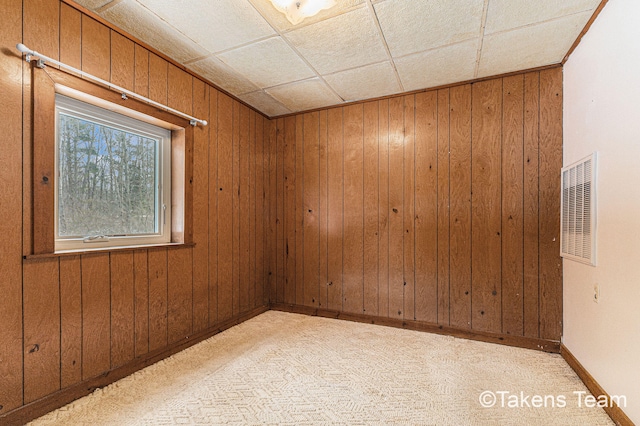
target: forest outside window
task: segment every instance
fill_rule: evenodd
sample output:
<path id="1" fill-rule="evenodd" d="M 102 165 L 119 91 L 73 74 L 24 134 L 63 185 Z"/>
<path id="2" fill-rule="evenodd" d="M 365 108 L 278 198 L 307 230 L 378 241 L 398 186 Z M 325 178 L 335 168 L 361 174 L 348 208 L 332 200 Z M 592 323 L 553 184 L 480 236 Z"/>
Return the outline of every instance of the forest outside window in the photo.
<path id="1" fill-rule="evenodd" d="M 55 229 L 56 238 L 55 247 L 57 252 L 68 250 L 88 250 L 100 248 L 170 243 L 171 238 L 171 132 L 167 129 L 59 94 L 56 94 Z"/>
<path id="2" fill-rule="evenodd" d="M 27 219 L 33 224 L 26 235 L 28 247 L 25 256 L 55 256 L 93 251 L 193 244 L 192 214 L 193 186 L 193 128 L 189 120 L 59 70 L 49 67 L 41 69 L 34 66 L 32 76 L 33 128 L 30 160 L 25 166 L 34 177 Z"/>

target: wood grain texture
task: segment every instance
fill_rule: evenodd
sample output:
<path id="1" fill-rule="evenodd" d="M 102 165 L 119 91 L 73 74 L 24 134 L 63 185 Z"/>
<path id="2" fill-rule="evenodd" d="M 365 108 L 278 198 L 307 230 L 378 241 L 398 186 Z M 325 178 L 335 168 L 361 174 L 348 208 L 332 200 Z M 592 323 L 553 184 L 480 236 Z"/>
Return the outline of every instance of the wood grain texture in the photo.
<path id="1" fill-rule="evenodd" d="M 502 323 L 500 304 L 501 296 L 501 217 L 500 213 L 501 195 L 501 126 L 502 104 L 502 80 L 492 80 L 472 85 L 472 248 L 472 325 L 474 330 L 500 332 Z"/>
<path id="2" fill-rule="evenodd" d="M 294 280 L 295 292 L 295 303 L 302 305 L 304 301 L 304 228 L 303 226 L 304 216 L 304 121 L 303 116 L 298 116 L 296 120 L 294 145 L 295 147 L 295 172 L 296 176 L 295 197 L 294 209 L 295 213 L 294 219 L 295 223 L 295 276 Z"/>
<path id="3" fill-rule="evenodd" d="M 82 15 L 82 71 L 92 74 L 104 80 L 110 81 L 111 44 L 110 40 L 111 30 L 104 25 L 86 15 Z"/>
<path id="4" fill-rule="evenodd" d="M 111 368 L 122 365 L 134 358 L 135 354 L 135 322 L 134 315 L 135 298 L 134 275 L 134 257 L 133 252 L 113 252 L 110 256 L 111 298 Z"/>
<path id="5" fill-rule="evenodd" d="M 256 297 L 256 228 L 256 184 L 255 180 L 256 176 L 256 163 L 255 159 L 256 139 L 256 115 L 255 111 L 249 110 L 249 136 L 248 159 L 248 185 L 247 189 L 249 202 L 247 235 L 249 248 L 248 246 L 248 285 L 249 289 L 248 300 L 248 306 L 250 310 L 256 307 L 255 301 Z"/>
<path id="6" fill-rule="evenodd" d="M 240 127 L 240 112 L 241 106 L 237 101 L 233 100 L 233 110 L 231 160 L 232 171 L 231 180 L 231 189 L 232 201 L 231 205 L 232 225 L 231 233 L 232 237 L 232 277 L 231 281 L 232 289 L 231 308 L 234 316 L 240 312 L 240 208 Z"/>
<path id="7" fill-rule="evenodd" d="M 530 337 L 539 337 L 539 183 L 539 86 L 540 82 L 539 73 L 529 73 L 524 75 L 524 144 L 523 169 L 524 177 L 523 208 L 524 234 L 523 249 L 524 260 L 523 267 L 524 283 L 524 335 Z"/>
<path id="8" fill-rule="evenodd" d="M 111 82 L 124 88 L 130 90 L 134 90 L 135 70 L 135 58 L 134 60 L 135 50 L 134 43 L 130 40 L 119 34 L 111 30 L 111 50 L 112 54 L 111 59 Z"/>
<path id="9" fill-rule="evenodd" d="M 363 313 L 363 283 L 364 267 L 363 256 L 364 252 L 363 229 L 364 200 L 363 187 L 364 183 L 363 164 L 363 116 L 364 112 L 362 103 L 344 108 L 344 180 L 344 218 L 343 255 L 343 308 L 344 312 Z"/>
<path id="10" fill-rule="evenodd" d="M 109 254 L 97 254 L 93 255 L 83 255 L 81 259 L 82 281 L 82 367 L 82 379 L 87 380 L 109 370 L 111 363 L 111 318 L 109 258 Z"/>
<path id="11" fill-rule="evenodd" d="M 415 293 L 416 289 L 415 264 L 415 177 L 416 169 L 415 158 L 416 154 L 415 127 L 416 123 L 415 108 L 415 95 L 404 96 L 404 117 L 403 190 L 403 277 L 404 293 L 403 297 L 404 313 L 404 319 L 415 320 Z"/>
<path id="12" fill-rule="evenodd" d="M 471 102 L 471 85 L 464 85 L 450 89 L 449 111 L 450 127 L 450 176 L 455 177 L 449 180 L 450 190 L 450 303 L 449 313 L 451 326 L 462 328 L 471 328 L 471 255 L 472 251 L 471 240 Z"/>
<path id="13" fill-rule="evenodd" d="M 211 125 L 206 126 L 197 126 L 194 130 L 193 185 L 194 189 L 193 206 L 193 219 L 194 241 L 192 269 L 193 273 L 193 333 L 197 332 L 207 328 L 209 324 L 209 224 L 210 205 L 209 201 L 210 193 L 209 170 L 210 140 L 209 140 Z M 204 117 L 211 124 L 209 115 L 210 107 L 210 90 L 201 80 L 193 79 L 193 112 L 195 116 Z M 216 194 L 215 181 L 212 193 Z"/>
<path id="14" fill-rule="evenodd" d="M 284 210 L 282 215 L 284 236 L 283 247 L 284 253 L 283 272 L 284 276 L 281 280 L 283 300 L 286 303 L 296 304 L 296 253 L 297 249 L 296 240 L 296 185 L 298 184 L 296 170 L 296 117 L 290 117 L 284 120 L 284 124 L 282 161 L 284 184 L 284 192 L 282 196 Z"/>
<path id="15" fill-rule="evenodd" d="M 149 95 L 149 51 L 139 45 L 135 45 L 134 52 L 135 59 L 134 90 L 140 95 L 148 97 Z"/>
<path id="16" fill-rule="evenodd" d="M 523 215 L 524 181 L 523 168 L 524 134 L 523 124 L 524 116 L 524 75 L 503 78 L 502 154 L 502 267 L 502 332 L 506 334 L 523 335 L 524 313 L 523 260 Z"/>
<path id="17" fill-rule="evenodd" d="M 449 118 L 450 110 L 450 89 L 442 89 L 437 91 L 437 211 L 437 262 L 437 290 L 438 294 L 437 313 L 437 324 L 450 325 L 450 194 L 450 167 L 450 122 Z"/>
<path id="18" fill-rule="evenodd" d="M 219 232 L 219 197 L 222 193 L 219 177 L 219 158 L 218 139 L 220 124 L 218 120 L 219 114 L 219 92 L 213 88 L 209 88 L 209 118 L 208 165 L 208 179 L 209 183 L 208 200 L 209 211 L 208 218 L 208 225 L 209 229 L 208 238 L 208 245 L 209 249 L 208 264 L 209 271 L 208 280 L 208 325 L 211 326 L 219 321 L 219 286 L 220 279 L 219 272 L 220 268 L 219 257 L 220 242 L 218 238 Z"/>
<path id="19" fill-rule="evenodd" d="M 58 259 L 45 259 L 31 262 L 24 265 L 23 299 L 24 307 L 24 400 L 26 404 L 60 389 L 60 320 L 59 265 Z"/>
<path id="20" fill-rule="evenodd" d="M 303 206 L 303 259 L 303 305 L 312 307 L 318 306 L 320 279 L 321 275 L 320 270 L 320 184 L 319 126 L 320 122 L 318 112 L 303 115 L 303 138 L 304 142 L 303 157 L 303 187 L 304 191 Z"/>
<path id="21" fill-rule="evenodd" d="M 562 165 L 562 68 L 540 71 L 539 176 L 539 208 L 541 216 L 539 220 L 539 249 L 540 257 L 539 261 L 540 297 L 540 338 L 559 340 L 562 333 L 562 262 L 560 256 L 559 240 L 560 182 L 559 175 Z"/>
<path id="22" fill-rule="evenodd" d="M 415 138 L 415 276 L 415 320 L 438 323 L 438 167 L 438 111 L 437 104 L 438 100 L 437 91 L 415 94 L 416 103 Z"/>
<path id="23" fill-rule="evenodd" d="M 389 187 L 388 199 L 389 209 L 388 213 L 389 227 L 389 313 L 389 318 L 404 318 L 404 253 L 403 249 L 404 233 L 403 221 L 404 211 L 404 203 L 403 199 L 404 193 L 403 177 L 404 171 L 404 105 L 403 98 L 394 98 L 389 100 L 389 145 L 388 149 L 389 163 L 389 173 L 388 177 Z"/>
<path id="24" fill-rule="evenodd" d="M 238 176 L 238 241 L 239 259 L 238 263 L 239 283 L 239 301 L 238 299 L 239 312 L 244 312 L 249 309 L 250 301 L 250 277 L 249 270 L 250 264 L 249 260 L 250 252 L 249 238 L 250 228 L 250 193 L 249 186 L 250 160 L 249 156 L 250 134 L 250 118 L 249 109 L 243 105 L 239 105 L 239 135 L 238 146 L 239 160 L 237 164 L 239 165 Z"/>
<path id="25" fill-rule="evenodd" d="M 148 250 L 149 295 L 149 351 L 155 350 L 168 344 L 167 327 L 168 292 L 167 275 L 167 249 L 162 248 Z"/>
<path id="26" fill-rule="evenodd" d="M 287 234 L 285 208 L 285 193 L 288 189 L 287 180 L 284 175 L 285 171 L 285 152 L 287 152 L 285 135 L 287 126 L 285 120 L 278 120 L 277 128 L 273 145 L 275 150 L 275 174 L 274 190 L 275 196 L 274 223 L 276 235 L 275 248 L 276 261 L 275 266 L 275 301 L 280 302 L 284 302 L 285 297 L 286 264 Z"/>
<path id="27" fill-rule="evenodd" d="M 379 164 L 378 160 L 379 134 L 379 108 L 377 102 L 364 103 L 363 144 L 363 216 L 364 224 L 363 235 L 364 241 L 363 264 L 363 313 L 377 315 L 379 310 L 379 287 L 378 278 L 379 273 L 378 266 L 379 251 L 378 206 L 379 189 L 378 172 Z"/>
<path id="28" fill-rule="evenodd" d="M 168 293 L 167 298 L 168 302 L 167 311 L 168 342 L 172 343 L 185 338 L 192 334 L 193 318 L 193 312 L 192 308 L 193 302 L 192 266 L 193 262 L 192 257 L 193 253 L 191 248 L 178 248 L 168 250 L 167 257 L 167 279 Z"/>
<path id="29" fill-rule="evenodd" d="M 319 216 L 319 273 L 320 275 L 318 285 L 319 296 L 318 303 L 319 307 L 326 308 L 328 301 L 328 284 L 329 280 L 328 275 L 328 218 L 329 216 L 328 205 L 328 116 L 327 111 L 321 111 L 319 114 Z"/>
<path id="30" fill-rule="evenodd" d="M 60 61 L 73 67 L 79 69 L 81 65 L 81 13 L 67 4 L 61 3 L 60 6 Z"/>
<path id="31" fill-rule="evenodd" d="M 390 258 L 389 254 L 389 222 L 391 210 L 389 203 L 389 106 L 389 100 L 378 101 L 379 117 L 379 143 L 378 150 L 379 154 L 378 169 L 378 179 L 379 183 L 377 212 L 378 216 L 379 240 L 378 268 L 379 304 L 378 315 L 382 317 L 386 317 L 390 316 L 389 303 L 389 262 Z"/>
<path id="32" fill-rule="evenodd" d="M 60 380 L 61 388 L 65 388 L 82 382 L 82 328 L 81 267 L 80 256 L 59 258 L 60 292 L 60 352 Z"/>
<path id="33" fill-rule="evenodd" d="M 218 204 L 217 214 L 218 220 L 217 245 L 218 249 L 217 270 L 218 275 L 217 304 L 218 320 L 225 320 L 232 317 L 233 267 L 232 249 L 233 239 L 232 229 L 233 225 L 233 219 L 232 215 L 233 207 L 232 171 L 233 139 L 232 133 L 233 107 L 231 98 L 223 94 L 218 94 L 218 134 L 217 141 L 218 165 L 218 194 L 217 198 Z"/>
<path id="34" fill-rule="evenodd" d="M 343 196 L 344 192 L 343 179 L 343 158 L 344 154 L 343 139 L 343 110 L 340 108 L 328 109 L 328 208 L 328 293 L 327 308 L 335 310 L 342 310 L 343 274 Z"/>
<path id="35" fill-rule="evenodd" d="M 23 66 L 26 74 L 28 67 L 19 57 L 13 55 L 13 49 L 10 55 L 4 51 L 0 52 L 0 91 L 3 95 L 3 100 L 0 104 L 0 118 L 3 123 L 3 147 L 0 151 L 0 180 L 2 187 L 0 194 L 0 231 L 4 237 L 0 243 L 0 264 L 2 268 L 2 278 L 0 282 L 0 309 L 3 325 L 0 329 L 0 360 L 0 375 L 4 383 L 0 388 L 0 415 L 19 407 L 23 402 L 23 376 L 22 283 L 23 279 L 22 262 L 23 247 L 22 240 L 25 233 L 27 242 L 25 249 L 31 249 L 31 226 L 26 232 L 23 228 L 23 189 L 22 165 L 23 161 L 23 92 Z M 0 46 L 13 46 L 22 37 L 22 2 L 15 0 L 4 2 L 2 11 L 4 19 L 14 25 L 0 25 Z M 31 181 L 31 177 L 27 171 L 25 181 Z M 26 205 L 30 207 L 30 199 Z"/>
<path id="36" fill-rule="evenodd" d="M 148 254 L 148 250 L 137 250 L 133 252 L 134 266 L 134 281 L 135 303 L 134 313 L 135 317 L 135 356 L 138 357 L 146 354 L 149 350 L 149 283 Z"/>

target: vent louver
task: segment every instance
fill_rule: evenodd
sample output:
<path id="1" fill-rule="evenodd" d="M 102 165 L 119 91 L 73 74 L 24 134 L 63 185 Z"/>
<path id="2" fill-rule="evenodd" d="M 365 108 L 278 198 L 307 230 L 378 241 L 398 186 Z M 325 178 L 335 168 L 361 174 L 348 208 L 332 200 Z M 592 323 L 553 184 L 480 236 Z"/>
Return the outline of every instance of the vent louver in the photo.
<path id="1" fill-rule="evenodd" d="M 595 153 L 573 164 L 562 169 L 561 230 L 561 257 L 589 264 L 595 266 L 595 242 L 596 208 L 595 185 L 596 155 Z"/>

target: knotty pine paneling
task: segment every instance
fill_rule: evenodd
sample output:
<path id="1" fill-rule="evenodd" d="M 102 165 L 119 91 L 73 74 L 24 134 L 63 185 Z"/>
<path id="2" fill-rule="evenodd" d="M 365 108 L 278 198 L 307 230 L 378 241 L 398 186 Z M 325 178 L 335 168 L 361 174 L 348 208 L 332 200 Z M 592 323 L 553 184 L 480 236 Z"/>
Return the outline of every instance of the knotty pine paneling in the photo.
<path id="1" fill-rule="evenodd" d="M 557 248 L 559 216 L 558 175 L 562 159 L 561 109 L 562 103 L 561 68 L 556 68 L 430 91 L 290 116 L 274 121 L 277 135 L 271 142 L 275 145 L 277 177 L 275 198 L 282 204 L 271 224 L 278 232 L 275 244 L 276 265 L 281 265 L 285 275 L 272 290 L 272 302 L 404 320 L 414 320 L 461 329 L 559 341 L 561 333 L 561 264 Z M 326 307 L 314 296 L 326 294 Z M 305 216 L 301 227 L 298 214 L 301 210 Z"/>
<path id="2" fill-rule="evenodd" d="M 0 109 L 3 120 L 3 148 L 0 154 L 2 190 L 0 194 L 1 231 L 5 237 L 0 244 L 0 266 L 3 272 L 0 282 L 0 309 L 2 316 L 0 359 L 0 424 L 4 415 L 28 403 L 37 403 L 59 391 L 81 386 L 82 382 L 136 362 L 197 333 L 214 332 L 222 322 L 269 303 L 269 285 L 274 272 L 275 256 L 271 257 L 271 194 L 276 194 L 275 158 L 272 149 L 276 128 L 270 121 L 130 39 L 59 0 L 9 0 L 3 4 L 4 24 L 1 29 L 0 87 L 4 97 Z M 36 259 L 22 259 L 33 253 L 32 238 L 32 120 L 31 69 L 14 51 L 19 42 L 47 55 L 208 121 L 210 125 L 194 129 L 193 199 L 194 247 L 129 250 Z M 61 405 L 70 401 L 56 400 Z"/>

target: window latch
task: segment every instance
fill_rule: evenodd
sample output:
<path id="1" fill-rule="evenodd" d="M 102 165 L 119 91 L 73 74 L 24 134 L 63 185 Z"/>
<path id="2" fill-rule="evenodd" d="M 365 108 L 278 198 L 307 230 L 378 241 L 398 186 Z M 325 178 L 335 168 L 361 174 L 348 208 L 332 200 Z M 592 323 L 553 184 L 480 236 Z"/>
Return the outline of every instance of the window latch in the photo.
<path id="1" fill-rule="evenodd" d="M 85 243 L 89 243 L 104 242 L 109 241 L 109 237 L 104 235 L 96 235 L 94 236 L 90 236 L 83 239 L 84 244 Z"/>

